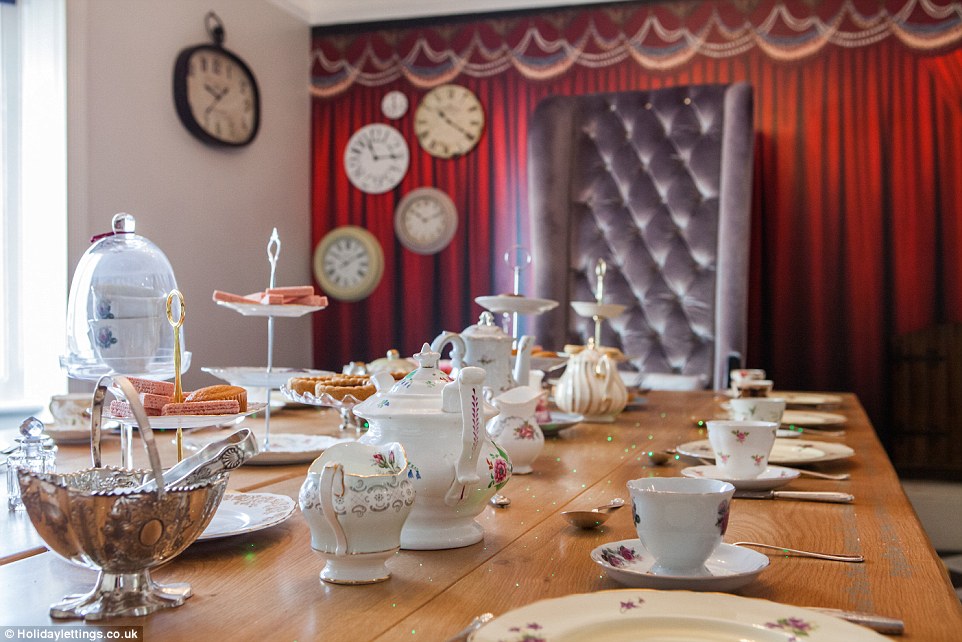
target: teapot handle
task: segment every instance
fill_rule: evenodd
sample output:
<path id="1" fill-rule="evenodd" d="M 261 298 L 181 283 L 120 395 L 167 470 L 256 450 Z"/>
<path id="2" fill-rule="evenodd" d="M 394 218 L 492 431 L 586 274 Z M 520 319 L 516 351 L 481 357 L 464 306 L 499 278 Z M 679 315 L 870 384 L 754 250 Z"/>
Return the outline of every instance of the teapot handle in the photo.
<path id="1" fill-rule="evenodd" d="M 446 331 L 437 336 L 431 344 L 431 351 L 436 352 L 440 355 L 445 345 L 450 343 L 452 347 L 451 354 L 452 367 L 458 369 L 462 366 L 466 348 L 464 341 L 460 334 L 450 331 Z"/>
<path id="2" fill-rule="evenodd" d="M 338 496 L 342 496 L 346 493 L 345 482 L 345 474 L 343 465 L 339 463 L 332 463 L 324 466 L 321 472 L 318 487 L 318 493 L 323 515 L 334 533 L 336 545 L 335 555 L 347 555 L 348 544 L 346 535 L 336 516 L 333 497 L 336 489 L 340 491 Z M 339 486 L 335 486 L 335 478 L 339 475 Z"/>
<path id="3" fill-rule="evenodd" d="M 462 439 L 461 450 L 455 464 L 454 479 L 445 496 L 444 500 L 447 505 L 454 506 L 462 501 L 468 484 L 474 484 L 480 481 L 476 468 L 483 436 L 483 403 L 481 391 L 485 376 L 485 370 L 477 367 L 464 367 L 459 374 L 457 382 L 460 394 L 462 422 Z"/>

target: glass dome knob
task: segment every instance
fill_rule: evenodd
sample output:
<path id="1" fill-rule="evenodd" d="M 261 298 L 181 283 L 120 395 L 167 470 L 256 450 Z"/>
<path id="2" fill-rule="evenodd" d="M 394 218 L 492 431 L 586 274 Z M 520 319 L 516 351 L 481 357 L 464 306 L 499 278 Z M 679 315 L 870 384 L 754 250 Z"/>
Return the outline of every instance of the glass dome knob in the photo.
<path id="1" fill-rule="evenodd" d="M 113 216 L 112 221 L 112 229 L 115 234 L 120 233 L 134 233 L 136 224 L 134 216 L 127 213 L 118 213 Z"/>
<path id="2" fill-rule="evenodd" d="M 39 419 L 31 416 L 22 422 L 19 428 L 19 432 L 25 437 L 29 439 L 38 439 L 43 432 L 44 428 L 44 424 Z"/>

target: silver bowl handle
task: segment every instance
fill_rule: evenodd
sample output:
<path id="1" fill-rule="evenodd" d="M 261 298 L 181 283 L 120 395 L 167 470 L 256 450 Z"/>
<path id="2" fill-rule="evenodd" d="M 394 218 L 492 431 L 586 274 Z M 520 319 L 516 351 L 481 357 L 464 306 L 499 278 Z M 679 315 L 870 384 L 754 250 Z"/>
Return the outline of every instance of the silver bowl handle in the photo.
<path id="1" fill-rule="evenodd" d="M 107 389 L 107 383 L 111 380 L 123 393 L 137 422 L 139 431 L 146 450 L 157 488 L 157 494 L 158 500 L 163 499 L 165 493 L 163 471 L 153 432 L 145 410 L 134 387 L 126 377 L 118 375 L 104 375 L 98 381 L 93 396 L 91 415 L 91 451 L 94 468 L 102 468 L 101 445 L 103 407 Z"/>

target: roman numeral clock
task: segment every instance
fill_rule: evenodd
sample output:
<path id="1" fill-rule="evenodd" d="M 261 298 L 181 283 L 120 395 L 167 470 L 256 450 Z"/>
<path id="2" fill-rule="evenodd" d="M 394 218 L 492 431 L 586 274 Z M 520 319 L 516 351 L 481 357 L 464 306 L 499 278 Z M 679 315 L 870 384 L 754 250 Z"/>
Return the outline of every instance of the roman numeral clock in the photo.
<path id="1" fill-rule="evenodd" d="M 435 88 L 428 92 L 419 103 L 415 113 L 415 133 L 422 148 L 433 156 L 446 159 L 461 156 L 472 150 L 479 142 L 485 123 L 485 114 L 478 97 L 469 89 L 461 85 L 447 84 Z"/>
<path id="2" fill-rule="evenodd" d="M 221 147 L 240 147 L 252 143 L 258 131 L 260 122 L 260 102 L 258 88 L 254 74 L 241 58 L 224 47 L 225 33 L 223 24 L 213 11 L 205 15 L 205 28 L 214 43 L 193 46 L 182 50 L 175 61 L 173 76 L 173 96 L 178 116 L 189 132 L 206 144 Z"/>
<path id="3" fill-rule="evenodd" d="M 325 294 L 342 301 L 357 301 L 366 297 L 377 287 L 381 280 L 384 268 L 384 260 L 382 248 L 374 235 L 367 230 L 357 226 L 346 225 L 335 228 L 326 234 L 317 245 L 313 258 L 313 269 L 315 277 Z"/>

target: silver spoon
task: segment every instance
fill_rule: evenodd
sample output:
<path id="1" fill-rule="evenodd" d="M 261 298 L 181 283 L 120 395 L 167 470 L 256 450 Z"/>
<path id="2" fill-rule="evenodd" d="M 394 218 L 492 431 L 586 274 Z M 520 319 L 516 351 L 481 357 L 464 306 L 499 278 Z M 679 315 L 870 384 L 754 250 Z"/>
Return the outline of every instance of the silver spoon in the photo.
<path id="1" fill-rule="evenodd" d="M 499 493 L 492 496 L 490 500 L 489 500 L 492 505 L 498 508 L 505 508 L 509 506 L 511 502 L 511 499 Z"/>
<path id="2" fill-rule="evenodd" d="M 472 619 L 472 620 L 465 628 L 446 640 L 444 642 L 463 642 L 469 639 L 470 635 L 494 618 L 493 613 L 483 613 Z"/>
<path id="3" fill-rule="evenodd" d="M 733 545 L 747 547 L 756 547 L 776 550 L 801 556 L 834 561 L 859 563 L 864 562 L 864 557 L 860 555 L 851 555 L 829 554 L 801 550 L 779 546 L 746 541 L 744 542 L 734 542 Z"/>
<path id="4" fill-rule="evenodd" d="M 575 510 L 563 511 L 561 514 L 569 523 L 577 527 L 585 529 L 597 527 L 607 521 L 611 513 L 625 505 L 625 501 L 621 498 L 616 498 L 607 504 L 590 510 Z"/>

